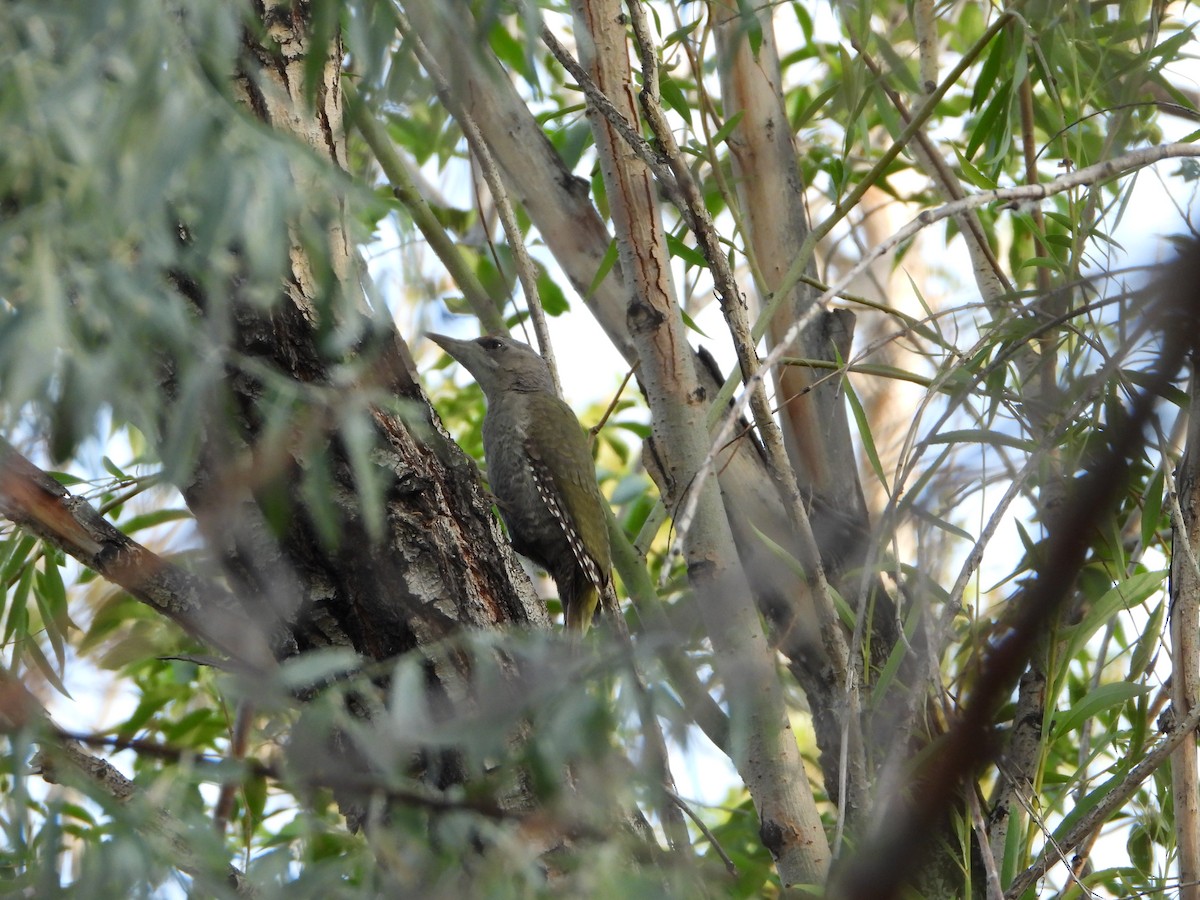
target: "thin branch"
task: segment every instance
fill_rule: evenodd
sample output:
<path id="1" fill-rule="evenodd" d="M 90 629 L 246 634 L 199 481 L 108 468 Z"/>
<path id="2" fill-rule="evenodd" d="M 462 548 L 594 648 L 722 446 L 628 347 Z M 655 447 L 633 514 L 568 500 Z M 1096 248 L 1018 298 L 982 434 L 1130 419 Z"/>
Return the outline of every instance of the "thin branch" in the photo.
<path id="1" fill-rule="evenodd" d="M 479 281 L 421 194 L 386 131 L 361 99 L 349 78 L 342 81 L 346 109 L 350 120 L 364 138 L 388 181 L 394 197 L 404 206 L 413 221 L 456 284 L 474 313 L 489 333 L 506 333 L 505 323 L 495 303 Z"/>
<path id="2" fill-rule="evenodd" d="M 392 9 L 399 31 L 412 45 L 419 61 L 432 80 L 439 98 L 457 121 L 479 165 L 494 202 L 508 243 L 513 253 L 514 263 L 534 328 L 541 354 L 549 367 L 556 393 L 561 396 L 562 388 L 545 317 L 538 290 L 534 264 L 529 255 L 504 184 L 491 151 L 478 126 L 463 104 L 459 103 L 435 57 L 398 9 Z"/>
<path id="3" fill-rule="evenodd" d="M 670 167 L 641 135 L 636 128 L 617 108 L 547 27 L 543 26 L 540 37 L 554 57 L 574 79 L 587 98 L 588 104 L 603 116 L 621 136 L 623 140 L 652 172 L 657 182 L 686 219 L 687 204 L 683 201 L 679 186 Z"/>
<path id="4" fill-rule="evenodd" d="M 673 790 L 668 789 L 668 794 L 671 798 L 696 826 L 724 863 L 727 871 L 732 876 L 737 877 L 739 873 L 734 863 L 715 836 L 699 816 L 693 811 L 688 803 Z"/>
<path id="5" fill-rule="evenodd" d="M 934 0 L 914 0 L 912 7 L 912 17 L 918 52 L 920 87 L 926 93 L 936 90 L 938 66 L 938 43 L 937 22 Z"/>
<path id="6" fill-rule="evenodd" d="M 598 435 L 610 418 L 615 412 L 626 387 L 638 368 L 637 364 L 630 367 L 609 404 L 595 425 L 591 426 L 588 430 L 589 437 L 593 439 Z"/>
<path id="7" fill-rule="evenodd" d="M 234 759 L 241 760 L 246 757 L 248 739 L 254 717 L 254 704 L 246 698 L 238 702 L 230 734 L 230 751 Z M 214 830 L 220 835 L 224 835 L 233 811 L 234 803 L 239 786 L 235 781 L 231 780 L 222 785 L 216 801 L 213 806 L 213 818 Z"/>
<path id="8" fill-rule="evenodd" d="M 85 501 L 70 494 L 62 485 L 19 453 L 8 441 L 0 437 L 0 514 L 30 533 L 51 544 L 175 622 L 189 634 L 228 654 L 239 664 L 259 671 L 273 667 L 276 661 L 259 628 L 243 612 L 232 595 L 218 585 L 205 581 L 174 565 L 125 535 Z"/>
<path id="9" fill-rule="evenodd" d="M 1129 172 L 1172 158 L 1200 158 L 1200 146 L 1176 143 L 1149 147 L 1033 185 L 1022 185 L 982 192 L 922 212 L 889 238 L 872 248 L 865 256 L 819 296 L 808 311 L 796 319 L 785 338 L 765 358 L 753 381 L 759 381 L 785 357 L 787 348 L 800 332 L 811 325 L 830 302 L 879 258 L 933 224 L 989 204 L 1004 202 L 1015 208 L 1027 203 L 1034 203 L 1083 185 L 1094 186 Z M 732 396 L 732 388 L 728 382 L 713 405 L 713 410 L 724 417 L 722 425 L 714 433 L 711 452 L 696 477 L 701 479 L 715 474 L 715 461 L 720 448 L 727 442 L 744 410 L 752 384 L 729 406 L 725 405 Z M 681 532 L 696 512 L 690 496 L 676 521 Z"/>
<path id="10" fill-rule="evenodd" d="M 1066 857 L 1128 801 L 1142 784 L 1169 759 L 1174 750 L 1187 741 L 1194 741 L 1197 728 L 1200 724 L 1200 704 L 1198 704 L 1111 789 L 1107 783 L 1098 787 L 1092 794 L 1104 797 L 1067 831 L 1043 850 L 1034 864 L 1016 876 L 1005 893 L 1005 897 L 1014 900 L 1019 897 L 1038 880 L 1045 876 L 1052 866 Z"/>
<path id="11" fill-rule="evenodd" d="M 1200 703 L 1200 579 L 1196 553 L 1200 528 L 1200 401 L 1196 394 L 1197 377 L 1193 374 L 1186 445 L 1174 477 L 1170 465 L 1163 464 L 1167 503 L 1172 529 L 1170 625 L 1172 675 L 1171 680 L 1172 709 L 1175 717 L 1182 717 Z M 1171 772 L 1179 878 L 1182 883 L 1195 883 L 1200 876 L 1200 777 L 1196 746 L 1189 742 L 1181 745 L 1172 758 Z M 1179 895 L 1186 900 L 1196 900 L 1200 895 L 1200 888 L 1188 887 Z"/>
<path id="12" fill-rule="evenodd" d="M 682 809 L 677 800 L 676 788 L 664 735 L 653 705 L 650 693 L 636 663 L 634 646 L 615 600 L 615 595 L 610 585 L 604 593 L 613 595 L 614 619 L 625 661 L 636 698 L 636 704 L 641 722 L 644 749 L 654 773 L 654 789 L 660 794 L 659 811 L 670 848 L 677 854 L 691 854 L 691 844 Z"/>
<path id="13" fill-rule="evenodd" d="M 971 826 L 976 835 L 986 878 L 986 900 L 1003 900 L 1003 893 L 995 856 L 989 845 L 987 825 L 983 816 L 978 791 L 968 790 L 967 795 Z"/>

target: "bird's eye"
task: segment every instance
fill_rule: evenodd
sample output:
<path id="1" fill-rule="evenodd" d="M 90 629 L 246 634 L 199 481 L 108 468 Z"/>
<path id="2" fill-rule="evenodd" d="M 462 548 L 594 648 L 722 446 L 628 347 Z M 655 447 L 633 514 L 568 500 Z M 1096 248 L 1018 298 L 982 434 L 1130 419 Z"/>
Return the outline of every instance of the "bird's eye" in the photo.
<path id="1" fill-rule="evenodd" d="M 500 350 L 504 348 L 504 343 L 499 339 L 492 337 L 484 337 L 479 339 L 480 345 L 485 349 L 491 351 Z"/>

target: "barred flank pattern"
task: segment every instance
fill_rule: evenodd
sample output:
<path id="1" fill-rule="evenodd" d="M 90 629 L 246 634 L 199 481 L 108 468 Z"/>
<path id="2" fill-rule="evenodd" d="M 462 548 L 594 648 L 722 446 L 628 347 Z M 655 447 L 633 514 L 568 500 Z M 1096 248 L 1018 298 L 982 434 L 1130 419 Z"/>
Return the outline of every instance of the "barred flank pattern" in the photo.
<path id="1" fill-rule="evenodd" d="M 603 584 L 603 579 L 596 563 L 588 553 L 579 534 L 574 527 L 559 501 L 551 474 L 537 458 L 530 457 L 529 461 L 534 481 L 541 499 L 555 520 L 562 528 L 578 565 L 582 568 L 587 579 L 594 585 L 599 586 Z"/>

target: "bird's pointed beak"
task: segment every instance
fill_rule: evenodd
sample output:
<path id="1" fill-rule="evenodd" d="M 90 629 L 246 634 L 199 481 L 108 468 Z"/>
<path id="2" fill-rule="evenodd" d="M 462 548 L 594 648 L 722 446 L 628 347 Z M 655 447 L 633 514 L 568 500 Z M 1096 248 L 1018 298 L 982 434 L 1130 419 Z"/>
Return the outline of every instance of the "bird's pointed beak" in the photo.
<path id="1" fill-rule="evenodd" d="M 456 361 L 463 362 L 465 357 L 470 356 L 470 348 L 473 342 L 456 339 L 437 333 L 427 332 L 426 336 L 440 347 Z"/>
<path id="2" fill-rule="evenodd" d="M 456 361 L 477 377 L 479 368 L 482 364 L 483 351 L 476 342 L 469 340 L 462 340 L 436 333 L 429 332 L 425 335 L 440 347 Z"/>

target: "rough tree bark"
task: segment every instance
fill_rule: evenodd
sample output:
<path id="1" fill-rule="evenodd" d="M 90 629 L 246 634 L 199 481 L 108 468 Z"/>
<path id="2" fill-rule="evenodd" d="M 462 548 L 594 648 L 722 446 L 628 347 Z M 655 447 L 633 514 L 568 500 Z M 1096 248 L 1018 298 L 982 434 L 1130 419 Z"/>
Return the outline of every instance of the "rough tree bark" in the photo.
<path id="1" fill-rule="evenodd" d="M 238 601 L 271 639 L 280 658 L 326 646 L 350 647 L 369 660 L 387 660 L 444 638 L 463 627 L 489 628 L 505 624 L 547 628 L 548 616 L 499 530 L 474 465 L 444 434 L 420 386 L 411 357 L 391 325 L 368 316 L 357 282 L 358 263 L 336 211 L 327 229 L 330 265 L 320 266 L 297 237 L 289 248 L 290 272 L 275 303 L 267 307 L 239 295 L 236 278 L 229 285 L 230 297 L 214 297 L 202 272 L 174 271 L 172 283 L 194 307 L 199 327 L 229 335 L 226 395 L 208 398 L 199 459 L 181 488 Z M 340 87 L 342 52 L 336 36 L 327 47 L 314 47 L 300 6 L 270 2 L 261 5 L 263 32 L 247 35 L 235 89 L 252 116 L 341 168 L 346 163 Z M 447 685 L 467 678 L 447 653 L 430 660 L 427 670 L 432 703 L 449 706 L 460 691 Z M 298 397 L 287 428 L 273 427 L 263 401 L 280 380 Z M 318 509 L 303 501 L 305 478 L 328 479 L 328 506 Z M 429 776 L 441 786 L 457 780 L 452 753 Z M 328 334 L 339 327 L 355 336 L 348 350 L 331 350 Z M 357 423 L 347 423 L 346 397 L 365 397 Z M 353 429 L 365 420 L 371 429 L 364 455 Z M 309 84 L 311 54 L 325 54 L 314 84 Z M 310 187 L 297 169 L 292 186 L 301 193 Z M 167 360 L 168 387 L 177 362 Z M 268 515 L 283 502 L 284 516 Z"/>
<path id="2" fill-rule="evenodd" d="M 1196 377 L 1193 373 L 1186 446 L 1179 464 L 1176 485 L 1178 507 L 1170 503 L 1174 528 L 1171 561 L 1171 601 L 1170 630 L 1172 653 L 1171 701 L 1174 720 L 1178 722 L 1186 718 L 1200 701 L 1200 633 L 1200 571 L 1197 567 L 1197 557 L 1200 552 L 1200 403 L 1196 391 Z M 1194 740 L 1182 742 L 1171 757 L 1172 794 L 1174 803 L 1176 842 L 1179 858 L 1180 897 L 1190 900 L 1200 897 L 1200 805 L 1197 749 Z"/>
<path id="3" fill-rule="evenodd" d="M 684 540 L 689 579 L 728 692 L 735 749 L 733 759 L 758 809 L 761 837 L 775 859 L 784 884 L 822 882 L 829 864 L 829 849 L 786 714 L 772 656 L 763 634 L 715 482 L 696 478 L 710 449 L 705 417 L 709 402 L 696 376 L 674 290 L 654 184 L 646 165 L 631 154 L 613 124 L 593 107 L 588 110 L 617 236 L 618 250 L 628 290 L 626 317 L 640 364 L 638 375 L 651 409 L 653 431 L 664 474 L 677 498 L 690 491 L 699 492 L 694 520 Z M 572 0 L 581 64 L 597 87 L 629 122 L 637 121 L 623 14 L 616 0 Z"/>
<path id="4" fill-rule="evenodd" d="M 597 285 L 593 282 L 612 239 L 589 196 L 586 184 L 566 167 L 491 51 L 481 42 L 464 53 L 461 35 L 478 33 L 478 26 L 465 8 L 419 0 L 403 3 L 410 25 L 439 59 L 456 58 L 446 74 L 459 103 L 474 120 L 500 165 L 511 195 L 518 198 L 590 311 L 631 366 L 638 362 L 625 314 L 629 281 L 620 259 Z M 800 561 L 807 556 L 755 441 L 745 435 L 722 448 L 716 469 L 725 511 L 757 604 L 772 626 L 771 641 L 786 657 L 790 669 L 808 695 L 822 752 L 822 768 L 831 792 L 837 789 L 842 697 L 833 687 L 808 586 L 775 548 Z M 830 577 L 849 569 L 863 556 L 868 528 L 840 391 L 833 380 L 808 393 L 789 376 L 783 391 L 802 422 L 813 418 L 826 423 L 803 438 L 823 474 L 817 503 L 809 515 Z M 754 249 L 772 271 L 785 272 L 804 233 L 789 231 L 798 216 L 803 224 L 802 196 L 786 202 L 786 214 L 777 221 L 767 209 L 755 214 Z M 742 165 L 771 164 L 750 180 L 767 190 L 775 169 L 799 165 L 786 128 L 772 129 L 769 149 L 755 130 L 757 120 L 739 126 L 730 137 L 746 156 Z M 769 117 L 778 104 L 778 78 L 766 77 L 779 62 L 770 55 L 761 61 L 744 52 L 736 64 L 752 70 L 730 104 L 753 103 L 758 117 Z M 850 313 L 829 313 L 803 337 L 805 354 L 831 360 L 848 355 Z M 708 397 L 715 397 L 724 378 L 704 353 L 692 354 L 697 377 Z M 671 485 L 657 476 L 657 464 L 651 453 L 645 462 L 668 500 Z M 802 287 L 783 317 L 792 316 L 811 299 Z M 800 458 L 796 476 L 811 489 L 817 480 Z M 895 635 L 875 635 L 871 646 L 889 651 Z M 845 596 L 857 596 L 857 578 L 842 589 Z M 770 206 L 779 206 L 779 191 L 770 192 Z M 736 52 L 739 43 L 731 36 L 727 51 Z M 771 12 L 760 13 L 769 26 Z"/>

